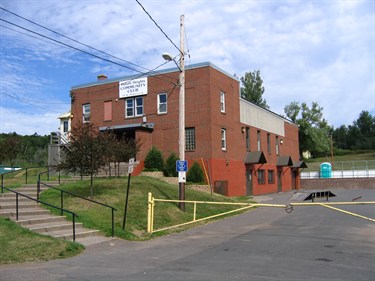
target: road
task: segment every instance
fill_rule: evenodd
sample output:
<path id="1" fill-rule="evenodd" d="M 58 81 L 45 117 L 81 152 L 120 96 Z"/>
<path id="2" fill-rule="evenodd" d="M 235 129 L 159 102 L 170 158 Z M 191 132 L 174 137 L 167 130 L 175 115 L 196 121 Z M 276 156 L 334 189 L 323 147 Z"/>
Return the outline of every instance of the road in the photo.
<path id="1" fill-rule="evenodd" d="M 0 267 L 0 281 L 28 280 L 32 281 L 109 280 L 194 280 L 198 281 L 211 280 L 219 281 L 244 280 L 369 280 L 375 281 L 375 223 L 321 207 L 297 207 L 289 214 L 282 209 L 261 208 L 217 222 L 211 223 L 180 233 L 167 236 L 144 242 L 132 242 L 114 239 L 110 242 L 91 246 L 82 254 L 72 258 L 41 263 L 30 263 L 18 265 L 6 265 Z M 355 198 L 359 201 L 375 201 L 375 190 L 335 190 L 336 197 L 332 197 L 329 201 L 351 201 Z M 265 203 L 288 203 L 293 193 L 284 193 L 259 197 L 255 199 Z M 342 206 L 346 210 L 370 217 L 375 218 L 375 206 L 362 206 Z"/>

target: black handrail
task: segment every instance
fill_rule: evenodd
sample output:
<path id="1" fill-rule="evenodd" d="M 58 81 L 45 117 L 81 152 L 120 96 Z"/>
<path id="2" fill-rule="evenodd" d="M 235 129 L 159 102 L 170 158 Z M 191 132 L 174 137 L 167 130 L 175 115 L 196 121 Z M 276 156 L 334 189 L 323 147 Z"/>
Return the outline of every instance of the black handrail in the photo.
<path id="1" fill-rule="evenodd" d="M 86 198 L 68 191 L 64 190 L 61 189 L 51 185 L 46 184 L 42 182 L 38 181 L 38 191 L 37 198 L 39 198 L 40 186 L 42 184 L 44 186 L 60 191 L 60 198 L 61 206 L 61 210 L 63 210 L 63 193 L 66 193 L 72 196 L 77 197 L 84 200 L 97 204 L 101 205 L 105 207 L 111 208 L 112 224 L 112 237 L 114 237 L 114 211 L 117 211 L 117 209 L 109 205 L 90 199 Z M 63 215 L 63 211 L 60 212 L 62 212 L 61 215 Z"/>
<path id="2" fill-rule="evenodd" d="M 23 169 L 25 172 L 25 184 L 28 184 L 29 176 L 29 171 L 32 169 L 36 169 L 45 167 L 49 167 L 47 166 L 34 166 L 36 167 L 31 167 L 21 168 L 16 170 L 12 170 L 8 172 L 2 173 L 1 176 L 1 186 L 4 186 L 4 175 L 5 175 L 22 171 Z M 59 182 L 60 180 L 60 171 L 59 173 Z M 2 192 L 3 194 L 3 191 Z"/>
<path id="3" fill-rule="evenodd" d="M 79 216 L 78 215 L 71 211 L 58 207 L 53 205 L 36 199 L 21 193 L 11 189 L 7 188 L 6 187 L 2 185 L 2 189 L 5 189 L 11 192 L 16 193 L 16 221 L 18 221 L 19 217 L 19 209 L 18 198 L 19 194 L 21 196 L 37 202 L 48 206 L 57 209 L 59 209 L 66 212 L 71 214 L 72 216 L 73 222 L 73 241 L 75 241 L 76 234 L 75 231 L 75 218 Z"/>

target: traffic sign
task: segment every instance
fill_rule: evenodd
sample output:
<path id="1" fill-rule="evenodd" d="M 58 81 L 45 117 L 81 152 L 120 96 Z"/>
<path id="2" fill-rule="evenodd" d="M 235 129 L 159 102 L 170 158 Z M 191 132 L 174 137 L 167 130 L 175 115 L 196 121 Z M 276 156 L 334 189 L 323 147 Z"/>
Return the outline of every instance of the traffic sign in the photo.
<path id="1" fill-rule="evenodd" d="M 130 158 L 132 159 L 129 159 L 128 170 L 128 174 L 131 174 L 133 172 L 134 168 L 134 163 L 135 159 L 134 158 Z"/>
<path id="2" fill-rule="evenodd" d="M 176 163 L 176 172 L 186 172 L 188 169 L 188 164 L 187 160 L 177 160 Z"/>

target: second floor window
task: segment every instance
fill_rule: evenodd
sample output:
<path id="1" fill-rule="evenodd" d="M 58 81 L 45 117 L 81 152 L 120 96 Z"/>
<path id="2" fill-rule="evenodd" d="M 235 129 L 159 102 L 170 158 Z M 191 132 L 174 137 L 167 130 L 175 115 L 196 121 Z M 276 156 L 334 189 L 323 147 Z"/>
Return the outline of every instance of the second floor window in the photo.
<path id="1" fill-rule="evenodd" d="M 63 124 L 63 132 L 66 133 L 69 131 L 69 125 L 68 121 L 64 121 Z"/>
<path id="2" fill-rule="evenodd" d="M 127 118 L 130 117 L 134 117 L 143 116 L 143 97 L 136 97 L 134 98 L 129 98 L 125 100 L 125 113 Z"/>
<path id="3" fill-rule="evenodd" d="M 257 131 L 257 150 L 260 151 L 261 151 L 261 132 L 259 131 Z"/>
<path id="4" fill-rule="evenodd" d="M 279 139 L 277 135 L 276 138 L 276 155 L 279 155 Z"/>
<path id="5" fill-rule="evenodd" d="M 84 123 L 89 122 L 90 122 L 90 104 L 84 104 L 83 107 L 83 121 Z"/>
<path id="6" fill-rule="evenodd" d="M 250 150 L 250 128 L 248 127 L 246 127 L 246 149 L 249 150 Z"/>
<path id="7" fill-rule="evenodd" d="M 224 113 L 225 113 L 225 94 L 224 92 L 220 92 L 220 96 L 221 112 Z"/>
<path id="8" fill-rule="evenodd" d="M 221 129 L 221 146 L 223 151 L 226 151 L 227 149 L 226 133 L 226 129 L 222 128 L 224 129 Z"/>
<path id="9" fill-rule="evenodd" d="M 157 104 L 158 114 L 168 113 L 167 112 L 167 94 L 165 93 L 163 93 L 158 95 Z"/>

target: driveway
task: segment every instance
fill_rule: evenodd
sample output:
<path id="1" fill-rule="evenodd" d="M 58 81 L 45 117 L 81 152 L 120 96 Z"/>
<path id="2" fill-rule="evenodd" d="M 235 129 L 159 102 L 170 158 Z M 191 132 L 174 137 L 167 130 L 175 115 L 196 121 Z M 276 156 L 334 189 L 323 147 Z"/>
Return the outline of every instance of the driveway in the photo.
<path id="1" fill-rule="evenodd" d="M 261 208 L 217 222 L 211 223 L 180 233 L 167 236 L 144 242 L 132 242 L 115 239 L 109 242 L 91 246 L 82 254 L 72 258 L 41 263 L 32 263 L 17 265 L 0 266 L 0 280 L 52 280 L 200 280 L 213 280 L 217 281 L 234 280 L 375 280 L 375 223 L 321 207 L 297 207 L 289 214 L 282 209 Z M 329 201 L 375 201 L 375 190 L 333 190 L 337 197 L 332 197 Z M 293 193 L 283 193 L 272 195 L 256 197 L 256 200 L 266 203 L 288 203 Z M 346 210 L 375 218 L 375 205 L 341 206 Z"/>

